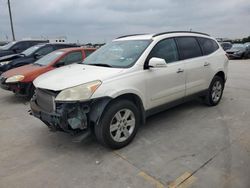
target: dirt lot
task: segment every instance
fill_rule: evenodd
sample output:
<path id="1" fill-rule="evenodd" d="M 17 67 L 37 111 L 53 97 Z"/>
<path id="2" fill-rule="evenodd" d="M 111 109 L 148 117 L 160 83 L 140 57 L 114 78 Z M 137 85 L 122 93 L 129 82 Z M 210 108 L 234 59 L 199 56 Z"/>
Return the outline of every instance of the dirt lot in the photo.
<path id="1" fill-rule="evenodd" d="M 28 102 L 6 91 L 0 90 L 0 188 L 13 187 L 68 187 L 95 188 L 99 187 L 106 188 L 148 188 L 155 187 L 159 188 L 166 187 L 205 187 L 246 188 L 250 187 L 250 60 L 235 60 L 230 62 L 229 71 L 229 76 L 221 104 L 215 107 L 207 107 L 197 101 L 189 102 L 149 118 L 146 124 L 140 130 L 134 141 L 128 146 L 120 150 L 112 151 L 100 146 L 92 136 L 81 143 L 73 143 L 71 137 L 63 133 L 55 133 L 49 132 L 46 126 L 41 122 L 28 114 L 29 107 Z"/>

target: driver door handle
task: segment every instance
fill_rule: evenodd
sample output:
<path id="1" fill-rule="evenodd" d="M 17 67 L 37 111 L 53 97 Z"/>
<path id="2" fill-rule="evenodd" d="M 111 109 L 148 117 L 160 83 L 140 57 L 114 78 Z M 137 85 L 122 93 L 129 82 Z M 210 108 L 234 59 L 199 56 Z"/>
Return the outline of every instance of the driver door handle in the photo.
<path id="1" fill-rule="evenodd" d="M 211 64 L 209 62 L 205 62 L 204 65 L 205 66 L 209 66 Z"/>
<path id="2" fill-rule="evenodd" d="M 178 68 L 177 72 L 175 73 L 183 73 L 184 71 L 184 69 Z"/>

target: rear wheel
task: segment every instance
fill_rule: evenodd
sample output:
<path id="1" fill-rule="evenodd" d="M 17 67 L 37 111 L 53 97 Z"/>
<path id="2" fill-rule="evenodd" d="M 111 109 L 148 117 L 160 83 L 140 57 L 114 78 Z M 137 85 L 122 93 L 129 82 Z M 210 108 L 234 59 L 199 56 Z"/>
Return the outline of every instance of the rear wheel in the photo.
<path id="1" fill-rule="evenodd" d="M 205 98 L 205 103 L 209 106 L 213 106 L 217 105 L 220 101 L 223 94 L 224 86 L 224 81 L 221 77 L 217 76 L 215 76 L 211 82 L 210 85 L 209 89 Z"/>
<path id="2" fill-rule="evenodd" d="M 99 124 L 95 126 L 95 133 L 98 141 L 102 144 L 113 149 L 116 149 L 121 148 L 127 145 L 132 141 L 135 136 L 139 126 L 140 121 L 140 117 L 139 112 L 136 106 L 131 101 L 125 100 L 119 100 L 112 102 L 107 108 L 102 117 Z"/>

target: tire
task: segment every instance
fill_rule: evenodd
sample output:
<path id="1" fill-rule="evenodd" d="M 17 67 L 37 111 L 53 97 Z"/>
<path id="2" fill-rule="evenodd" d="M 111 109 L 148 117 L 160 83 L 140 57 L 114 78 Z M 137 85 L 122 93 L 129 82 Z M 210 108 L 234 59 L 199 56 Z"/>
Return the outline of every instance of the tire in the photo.
<path id="1" fill-rule="evenodd" d="M 35 92 L 35 88 L 32 82 L 30 85 L 29 83 L 29 85 L 26 89 L 26 94 L 28 99 L 31 99 L 33 96 Z"/>
<path id="2" fill-rule="evenodd" d="M 245 53 L 243 53 L 240 59 L 246 59 L 246 57 Z"/>
<path id="3" fill-rule="evenodd" d="M 250 57 L 250 53 L 245 53 L 244 58 L 244 59 L 248 59 Z"/>
<path id="4" fill-rule="evenodd" d="M 209 106 L 216 106 L 220 101 L 222 97 L 224 88 L 224 84 L 225 84 L 222 78 L 218 76 L 215 76 L 211 82 L 207 93 L 205 97 L 205 103 Z"/>
<path id="5" fill-rule="evenodd" d="M 140 113 L 137 107 L 131 101 L 122 99 L 123 100 L 116 100 L 107 106 L 99 122 L 95 127 L 95 134 L 98 141 L 99 142 L 103 145 L 110 148 L 114 149 L 118 149 L 123 147 L 127 145 L 132 141 L 136 134 L 139 127 L 140 121 Z M 112 131 L 111 129 L 112 126 Z"/>

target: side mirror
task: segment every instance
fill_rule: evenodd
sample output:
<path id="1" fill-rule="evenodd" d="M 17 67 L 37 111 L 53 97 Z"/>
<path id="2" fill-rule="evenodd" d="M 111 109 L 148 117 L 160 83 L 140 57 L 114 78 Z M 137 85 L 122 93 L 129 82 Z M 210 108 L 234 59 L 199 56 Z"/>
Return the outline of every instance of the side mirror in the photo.
<path id="1" fill-rule="evenodd" d="M 38 59 L 42 57 L 42 55 L 38 53 L 35 53 L 34 56 L 35 59 Z"/>
<path id="2" fill-rule="evenodd" d="M 165 60 L 161 58 L 158 58 L 154 57 L 149 60 L 149 65 L 148 63 L 149 68 L 163 68 L 167 67 L 167 64 Z"/>
<path id="3" fill-rule="evenodd" d="M 64 61 L 60 61 L 58 62 L 53 66 L 57 67 L 60 67 L 65 65 L 65 62 Z"/>

